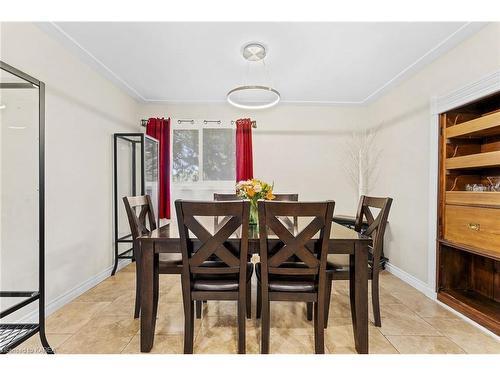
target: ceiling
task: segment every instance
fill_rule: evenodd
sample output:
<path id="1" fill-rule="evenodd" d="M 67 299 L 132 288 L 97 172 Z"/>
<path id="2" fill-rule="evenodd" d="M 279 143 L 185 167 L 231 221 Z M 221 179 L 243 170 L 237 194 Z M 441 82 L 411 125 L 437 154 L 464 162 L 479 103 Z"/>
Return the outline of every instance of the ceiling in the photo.
<path id="1" fill-rule="evenodd" d="M 87 62 L 139 100 L 147 102 L 224 102 L 227 91 L 241 84 L 271 84 L 281 92 L 283 102 L 299 103 L 362 104 L 371 101 L 481 28 L 485 24 L 456 22 L 302 23 L 272 22 L 247 23 L 201 22 L 84 22 L 64 23 L 39 23 L 41 28 L 60 40 Z M 248 41 L 260 41 L 268 47 L 268 55 L 265 59 L 268 75 L 260 63 L 248 63 L 241 55 L 241 47 Z"/>

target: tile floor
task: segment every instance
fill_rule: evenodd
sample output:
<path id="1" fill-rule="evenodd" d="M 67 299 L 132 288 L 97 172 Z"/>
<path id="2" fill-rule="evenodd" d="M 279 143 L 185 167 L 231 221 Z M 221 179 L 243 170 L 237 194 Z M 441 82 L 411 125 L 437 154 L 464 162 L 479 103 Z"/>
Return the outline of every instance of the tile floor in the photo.
<path id="1" fill-rule="evenodd" d="M 382 328 L 377 328 L 370 322 L 369 332 L 370 342 L 370 353 L 386 354 L 435 353 L 500 353 L 500 342 L 461 319 L 389 273 L 384 272 L 381 277 Z M 135 265 L 131 264 L 76 299 L 47 318 L 48 339 L 57 353 L 140 353 L 139 320 L 133 320 L 135 277 Z M 271 353 L 310 354 L 314 352 L 313 330 L 312 323 L 306 320 L 305 304 L 299 303 L 272 302 L 271 307 Z M 202 320 L 196 320 L 194 353 L 236 353 L 236 302 L 219 302 L 209 301 L 203 312 Z M 154 347 L 151 353 L 183 353 L 183 312 L 179 275 L 160 275 L 160 299 Z M 334 286 L 329 324 L 325 337 L 326 353 L 335 354 L 346 354 L 355 353 L 346 282 L 336 282 Z M 260 341 L 260 320 L 247 320 L 247 353 L 259 353 Z M 40 345 L 38 334 L 16 349 L 20 352 L 36 351 Z M 255 317 L 255 294 L 252 312 Z M 370 319 L 373 320 L 370 305 Z"/>

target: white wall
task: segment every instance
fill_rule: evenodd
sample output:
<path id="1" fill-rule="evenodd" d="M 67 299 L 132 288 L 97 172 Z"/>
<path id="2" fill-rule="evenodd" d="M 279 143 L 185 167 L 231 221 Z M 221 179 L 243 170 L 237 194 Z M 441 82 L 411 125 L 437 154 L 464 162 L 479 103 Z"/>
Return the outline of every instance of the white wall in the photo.
<path id="1" fill-rule="evenodd" d="M 335 213 L 354 214 L 357 204 L 357 190 L 347 180 L 343 165 L 345 161 L 342 150 L 345 146 L 345 140 L 357 129 L 361 127 L 359 118 L 360 112 L 359 108 L 344 106 L 321 106 L 281 104 L 269 110 L 246 112 L 233 108 L 226 103 L 208 104 L 187 104 L 145 104 L 140 106 L 140 118 L 169 116 L 173 119 L 172 126 L 176 127 L 176 119 L 187 119 L 232 120 L 249 117 L 257 121 L 258 128 L 253 130 L 254 177 L 270 182 L 274 181 L 276 193 L 299 193 L 300 200 L 317 200 L 332 199 L 336 201 Z M 178 192 L 174 187 L 172 191 L 172 201 L 180 197 L 186 198 L 189 192 Z M 198 197 L 209 199 L 212 191 L 201 194 L 194 192 L 191 198 Z"/>
<path id="2" fill-rule="evenodd" d="M 433 288 L 434 260 L 428 257 L 428 237 L 436 235 L 431 225 L 429 228 L 429 214 L 437 208 L 433 203 L 436 196 L 437 186 L 433 191 L 429 188 L 434 176 L 430 176 L 430 169 L 437 161 L 430 158 L 435 152 L 431 140 L 437 136 L 431 133 L 431 97 L 445 95 L 463 86 L 474 82 L 500 69 L 500 24 L 496 23 L 487 26 L 398 86 L 364 110 L 365 126 L 372 127 L 382 123 L 379 129 L 377 147 L 383 151 L 379 161 L 381 168 L 380 177 L 371 194 L 392 196 L 394 200 L 389 219 L 389 225 L 386 244 L 386 253 L 392 264 L 420 280 Z"/>
<path id="3" fill-rule="evenodd" d="M 2 23 L 0 27 L 1 32 L 0 55 L 1 60 L 45 82 L 46 86 L 46 280 L 47 301 L 50 302 L 108 268 L 112 263 L 112 133 L 122 131 L 137 131 L 137 102 L 85 64 L 35 25 L 26 23 Z M 2 225 L 17 225 L 22 223 L 2 223 Z"/>

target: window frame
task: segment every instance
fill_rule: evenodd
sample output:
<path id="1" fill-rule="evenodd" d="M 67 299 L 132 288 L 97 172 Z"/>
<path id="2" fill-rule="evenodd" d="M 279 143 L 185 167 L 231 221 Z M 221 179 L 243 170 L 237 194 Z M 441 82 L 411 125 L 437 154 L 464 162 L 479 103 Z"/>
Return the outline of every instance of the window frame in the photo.
<path id="1" fill-rule="evenodd" d="M 172 123 L 170 131 L 171 146 L 170 149 L 170 158 L 171 162 L 170 171 L 170 186 L 174 189 L 205 189 L 210 190 L 214 188 L 218 189 L 233 188 L 236 180 L 236 175 L 234 180 L 203 180 L 203 129 L 227 129 L 236 130 L 231 120 L 221 120 L 220 124 L 213 122 L 209 122 L 205 123 L 205 120 L 193 120 L 193 123 L 185 122 L 179 124 L 177 119 L 172 119 Z M 198 166 L 199 179 L 195 182 L 173 182 L 173 155 L 174 133 L 175 130 L 198 130 L 198 145 L 199 149 Z M 233 142 L 237 142 L 235 138 Z"/>

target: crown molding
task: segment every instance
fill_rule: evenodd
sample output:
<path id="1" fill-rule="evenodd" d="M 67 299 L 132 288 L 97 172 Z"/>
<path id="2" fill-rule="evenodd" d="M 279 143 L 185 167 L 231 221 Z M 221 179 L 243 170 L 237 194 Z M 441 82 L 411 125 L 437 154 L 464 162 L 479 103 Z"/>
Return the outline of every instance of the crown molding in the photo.
<path id="1" fill-rule="evenodd" d="M 497 92 L 500 92 L 500 70 L 493 72 L 474 82 L 466 85 L 444 96 L 434 98 L 433 103 L 431 102 L 432 114 L 436 115 L 460 106 L 474 101 L 478 99 Z"/>

